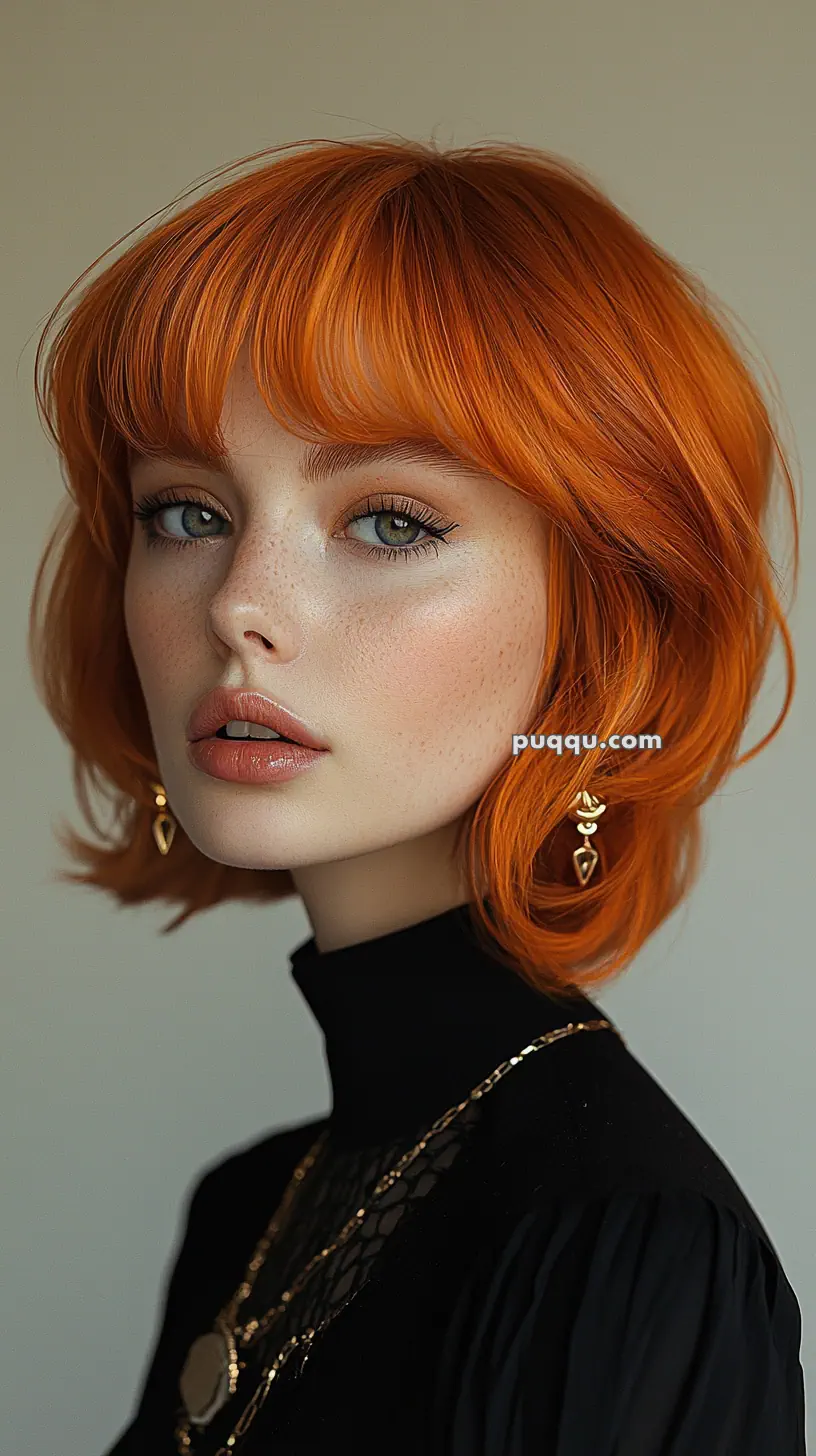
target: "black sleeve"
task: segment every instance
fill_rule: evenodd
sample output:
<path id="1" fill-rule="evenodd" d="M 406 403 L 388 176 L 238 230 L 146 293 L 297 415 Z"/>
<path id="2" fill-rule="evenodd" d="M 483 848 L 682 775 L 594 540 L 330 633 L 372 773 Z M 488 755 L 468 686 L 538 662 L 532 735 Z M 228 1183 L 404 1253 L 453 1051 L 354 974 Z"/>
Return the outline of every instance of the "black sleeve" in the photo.
<path id="1" fill-rule="evenodd" d="M 772 1251 L 728 1209 L 692 1190 L 620 1191 L 595 1198 L 572 1196 L 524 1215 L 489 1272 L 462 1299 L 450 1327 L 450 1456 L 505 1456 L 754 1456 L 805 1456 L 803 1371 L 800 1363 L 801 1313 L 794 1293 Z"/>
<path id="2" fill-rule="evenodd" d="M 211 1319 L 209 1286 L 202 1288 L 202 1271 L 211 1268 L 212 1210 L 215 1176 L 211 1170 L 201 1178 L 188 1199 L 182 1237 L 176 1244 L 178 1251 L 166 1282 L 159 1332 L 142 1381 L 141 1390 L 131 1421 L 104 1456 L 145 1456 L 145 1436 L 150 1435 L 150 1456 L 178 1456 L 174 1434 L 174 1413 L 180 1401 L 178 1380 L 189 1346 Z"/>

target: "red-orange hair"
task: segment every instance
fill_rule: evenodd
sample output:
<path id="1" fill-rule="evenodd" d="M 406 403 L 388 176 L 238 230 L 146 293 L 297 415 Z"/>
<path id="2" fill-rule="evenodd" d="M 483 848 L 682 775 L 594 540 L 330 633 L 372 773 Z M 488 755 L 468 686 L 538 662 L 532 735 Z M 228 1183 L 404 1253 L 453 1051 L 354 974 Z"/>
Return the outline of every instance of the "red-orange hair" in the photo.
<path id="1" fill-rule="evenodd" d="M 295 893 L 290 873 L 224 866 L 201 855 L 179 827 L 169 856 L 158 855 L 151 832 L 156 755 L 123 617 L 123 585 L 133 527 L 126 450 L 225 463 L 219 422 L 228 376 L 246 340 L 258 388 L 278 422 L 303 438 L 351 441 L 430 436 L 539 503 L 548 523 L 548 630 L 534 732 L 660 733 L 663 750 L 512 754 L 462 824 L 477 929 L 533 984 L 553 994 L 595 987 L 620 972 L 691 887 L 700 866 L 700 808 L 732 768 L 756 754 L 776 734 L 788 711 L 795 680 L 793 651 L 762 529 L 778 464 L 793 518 L 795 591 L 800 539 L 792 475 L 759 388 L 723 315 L 698 281 L 651 241 L 577 167 L 533 148 L 482 143 L 444 153 L 431 143 L 383 139 L 306 141 L 245 157 L 227 171 L 266 159 L 157 225 L 87 285 L 50 349 L 42 383 L 40 357 L 52 322 L 85 271 L 52 312 L 40 340 L 34 369 L 37 406 L 63 462 L 71 498 L 40 562 L 31 603 L 29 647 L 39 695 L 73 750 L 73 780 L 84 815 L 107 848 L 63 831 L 60 842 L 90 870 L 57 877 L 107 890 L 122 904 L 165 898 L 183 907 L 168 931 L 196 912 L 230 898 L 273 900 Z M 740 759 L 737 750 L 778 629 L 788 666 L 786 699 L 770 732 Z M 586 889 L 579 888 L 570 859 L 581 839 L 566 810 L 583 787 L 608 803 L 595 838 L 602 859 Z M 88 780 L 113 799 L 114 827 L 103 832 L 88 801 Z M 36 617 L 46 566 L 62 535 L 61 549 L 42 619 Z"/>

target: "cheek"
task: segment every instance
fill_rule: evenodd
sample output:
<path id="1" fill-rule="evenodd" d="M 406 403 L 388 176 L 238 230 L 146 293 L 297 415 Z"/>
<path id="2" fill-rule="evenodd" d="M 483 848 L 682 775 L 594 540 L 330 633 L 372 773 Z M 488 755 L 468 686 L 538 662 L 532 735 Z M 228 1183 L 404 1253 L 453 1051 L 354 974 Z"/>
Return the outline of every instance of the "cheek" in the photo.
<path id="1" fill-rule="evenodd" d="M 349 626 L 349 643 L 343 655 L 352 670 L 344 675 L 353 701 L 366 705 L 361 717 L 362 734 L 369 744 L 376 737 L 378 748 L 390 745 L 408 756 L 436 751 L 449 761 L 452 749 L 480 761 L 510 756 L 512 733 L 524 731 L 533 701 L 543 652 L 545 609 L 543 592 L 536 601 L 510 581 L 500 580 L 489 589 L 453 592 L 446 597 L 390 612 L 381 608 L 377 615 Z"/>
<path id="2" fill-rule="evenodd" d="M 131 560 L 125 578 L 123 600 L 124 617 L 127 639 L 141 679 L 143 667 L 150 661 L 151 651 L 151 642 L 158 649 L 158 633 L 155 623 L 156 611 L 149 612 L 145 595 L 139 588 Z"/>
<path id="3" fill-rule="evenodd" d="M 183 623 L 194 620 L 188 607 L 184 608 L 167 591 L 148 586 L 136 572 L 129 572 L 126 578 L 123 598 L 125 623 L 128 640 L 148 707 L 154 694 L 177 680 L 190 656 L 189 644 L 185 652 Z"/>

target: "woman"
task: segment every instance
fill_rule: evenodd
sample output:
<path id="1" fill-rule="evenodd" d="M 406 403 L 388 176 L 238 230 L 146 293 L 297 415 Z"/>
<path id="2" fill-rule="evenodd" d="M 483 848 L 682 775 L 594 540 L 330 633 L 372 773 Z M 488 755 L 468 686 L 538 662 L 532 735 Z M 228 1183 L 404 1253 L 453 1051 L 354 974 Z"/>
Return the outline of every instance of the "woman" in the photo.
<path id="1" fill-rule="evenodd" d="M 281 1130 L 205 1170 L 194 1189 L 153 1355 L 131 1420 L 110 1453 L 406 1452 L 450 1456 L 760 1456 L 804 1453 L 800 1308 L 765 1229 L 726 1167 L 587 994 L 617 976 L 689 891 L 698 869 L 700 807 L 737 763 L 741 737 L 778 629 L 790 673 L 781 724 L 793 689 L 793 654 L 762 529 L 777 463 L 797 522 L 791 476 L 757 385 L 703 289 L 572 166 L 527 147 L 478 146 L 444 154 L 428 144 L 301 142 L 199 199 L 137 241 L 86 288 L 51 348 L 37 400 L 68 472 L 74 503 L 45 610 L 37 616 L 47 549 L 32 599 L 32 657 L 46 704 L 75 751 L 77 789 L 91 824 L 85 779 L 112 784 L 118 820 L 105 848 L 69 835 L 86 872 L 62 876 L 109 891 L 120 904 L 169 898 L 186 917 L 227 900 L 301 897 L 314 934 L 292 954 L 292 973 L 324 1036 L 334 1103 L 329 1117 Z"/>

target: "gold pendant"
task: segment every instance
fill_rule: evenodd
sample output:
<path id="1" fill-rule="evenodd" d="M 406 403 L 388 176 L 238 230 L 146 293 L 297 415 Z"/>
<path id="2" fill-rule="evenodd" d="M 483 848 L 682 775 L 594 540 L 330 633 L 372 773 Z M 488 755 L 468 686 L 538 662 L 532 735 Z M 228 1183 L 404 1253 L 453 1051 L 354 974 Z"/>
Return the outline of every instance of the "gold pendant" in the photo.
<path id="1" fill-rule="evenodd" d="M 573 852 L 573 861 L 579 884 L 583 887 L 587 884 L 599 859 L 599 853 L 586 838 L 584 844 Z M 590 827 L 595 828 L 594 824 Z"/>
<path id="2" fill-rule="evenodd" d="M 190 1349 L 180 1378 L 179 1387 L 190 1421 L 199 1426 L 207 1426 L 237 1389 L 238 1369 L 237 1350 L 233 1334 L 220 1319 L 215 1330 L 196 1339 Z"/>
<path id="3" fill-rule="evenodd" d="M 155 841 L 162 854 L 167 854 L 172 844 L 176 828 L 176 824 L 170 816 L 158 814 L 154 819 L 152 828 Z"/>

